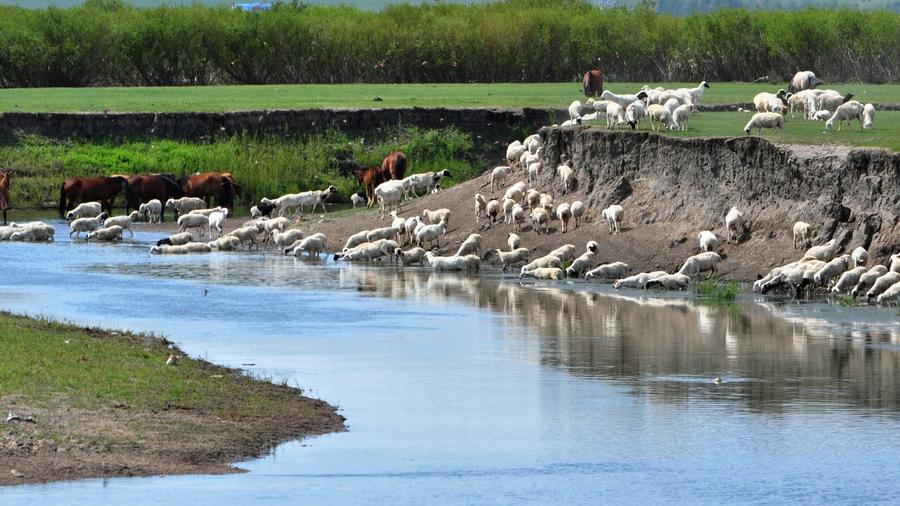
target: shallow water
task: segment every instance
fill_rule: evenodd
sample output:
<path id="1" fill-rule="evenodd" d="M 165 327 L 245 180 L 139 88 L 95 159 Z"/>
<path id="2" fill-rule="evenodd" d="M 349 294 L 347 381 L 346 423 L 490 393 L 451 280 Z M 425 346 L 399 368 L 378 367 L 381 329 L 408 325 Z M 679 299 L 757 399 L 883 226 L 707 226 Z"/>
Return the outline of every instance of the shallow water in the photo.
<path id="1" fill-rule="evenodd" d="M 190 354 L 295 384 L 337 406 L 347 418 L 349 431 L 281 445 L 271 456 L 241 464 L 247 474 L 94 480 L 2 489 L 0 497 L 37 504 L 74 503 L 312 504 L 481 503 L 500 504 L 693 503 L 898 503 L 900 484 L 892 478 L 900 469 L 900 325 L 895 309 L 837 307 L 824 304 L 778 304 L 748 296 L 738 304 L 723 307 L 699 304 L 684 294 L 613 291 L 606 285 L 523 283 L 491 273 L 478 277 L 432 274 L 422 270 L 305 261 L 263 253 L 150 257 L 147 246 L 159 236 L 137 233 L 138 245 L 73 244 L 64 239 L 49 245 L 0 243 L 0 263 L 8 273 L 0 282 L 0 308 L 84 323 L 165 333 Z"/>

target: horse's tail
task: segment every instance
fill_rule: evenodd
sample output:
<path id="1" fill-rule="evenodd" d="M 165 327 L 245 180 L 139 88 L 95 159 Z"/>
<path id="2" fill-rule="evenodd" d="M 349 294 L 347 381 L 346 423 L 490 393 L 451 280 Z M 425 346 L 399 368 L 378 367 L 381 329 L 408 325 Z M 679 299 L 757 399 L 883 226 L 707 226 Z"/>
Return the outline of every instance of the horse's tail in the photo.
<path id="1" fill-rule="evenodd" d="M 219 205 L 230 209 L 233 208 L 234 202 L 234 189 L 231 180 L 227 177 L 222 177 L 222 184 L 221 195 Z"/>
<path id="2" fill-rule="evenodd" d="M 407 170 L 407 165 L 408 161 L 406 155 L 402 153 L 399 153 L 396 160 L 396 165 L 395 167 L 396 171 L 395 178 L 399 180 L 404 178 Z"/>
<path id="3" fill-rule="evenodd" d="M 66 181 L 62 181 L 60 188 L 60 194 L 58 206 L 59 212 L 61 218 L 65 217 L 66 209 L 66 194 L 65 189 Z"/>
<path id="4" fill-rule="evenodd" d="M 121 189 L 125 202 L 125 209 L 126 215 L 129 210 L 129 206 L 132 200 L 132 194 L 131 196 L 130 186 L 127 179 L 123 177 L 121 180 L 121 185 L 122 185 Z"/>

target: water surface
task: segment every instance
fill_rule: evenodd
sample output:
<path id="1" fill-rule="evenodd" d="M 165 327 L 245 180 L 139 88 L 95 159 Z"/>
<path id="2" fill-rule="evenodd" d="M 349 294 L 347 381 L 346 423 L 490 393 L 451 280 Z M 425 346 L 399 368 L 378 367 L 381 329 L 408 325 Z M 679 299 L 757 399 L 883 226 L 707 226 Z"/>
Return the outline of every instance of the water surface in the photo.
<path id="1" fill-rule="evenodd" d="M 269 456 L 241 464 L 249 473 L 224 476 L 190 476 L 93 480 L 1 489 L 0 496 L 18 503 L 368 504 L 549 504 L 898 503 L 900 486 L 893 478 L 900 469 L 900 377 L 900 324 L 895 309 L 838 307 L 825 304 L 776 303 L 748 296 L 737 305 L 702 305 L 684 294 L 613 291 L 606 285 L 525 283 L 490 273 L 475 277 L 301 260 L 267 253 L 150 257 L 147 246 L 159 237 L 138 232 L 135 244 L 106 245 L 59 242 L 47 245 L 0 243 L 0 263 L 7 273 L 0 281 L 0 309 L 85 323 L 165 334 L 190 354 L 278 380 L 285 379 L 340 407 L 350 430 L 283 445 Z"/>

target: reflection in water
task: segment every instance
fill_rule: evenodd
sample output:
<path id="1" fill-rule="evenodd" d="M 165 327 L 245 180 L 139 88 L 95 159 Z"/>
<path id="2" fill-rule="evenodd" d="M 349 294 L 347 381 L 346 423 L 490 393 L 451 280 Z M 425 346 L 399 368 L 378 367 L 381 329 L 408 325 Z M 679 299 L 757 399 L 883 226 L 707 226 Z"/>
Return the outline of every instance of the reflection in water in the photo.
<path id="1" fill-rule="evenodd" d="M 208 269 L 198 268 L 196 259 L 152 264 L 141 274 L 171 278 L 207 279 L 213 283 L 256 284 L 312 290 L 344 289 L 395 299 L 419 300 L 438 307 L 453 301 L 494 311 L 510 319 L 509 337 L 513 342 L 540 337 L 540 343 L 519 342 L 523 349 L 539 349 L 539 362 L 581 377 L 610 379 L 637 385 L 633 392 L 672 402 L 688 402 L 694 394 L 741 402 L 752 411 L 777 412 L 790 408 L 803 409 L 854 406 L 895 411 L 900 404 L 897 345 L 900 326 L 896 322 L 860 323 L 872 309 L 846 310 L 842 322 L 792 314 L 789 306 L 764 303 L 708 305 L 681 295 L 670 297 L 635 291 L 615 292 L 606 285 L 574 283 L 568 285 L 524 284 L 509 278 L 474 276 L 390 267 L 372 267 L 283 258 L 263 254 L 255 256 L 208 255 Z M 127 268 L 103 265 L 93 269 L 127 274 Z M 714 377 L 722 377 L 722 385 L 713 384 Z"/>

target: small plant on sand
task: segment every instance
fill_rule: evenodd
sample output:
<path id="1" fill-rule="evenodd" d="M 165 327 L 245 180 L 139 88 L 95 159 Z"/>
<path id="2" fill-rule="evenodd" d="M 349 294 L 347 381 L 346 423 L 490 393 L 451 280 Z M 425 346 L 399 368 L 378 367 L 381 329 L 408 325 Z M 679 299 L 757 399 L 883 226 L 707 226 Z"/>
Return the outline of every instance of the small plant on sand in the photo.
<path id="1" fill-rule="evenodd" d="M 856 306 L 857 302 L 855 298 L 849 295 L 844 295 L 834 299 L 834 301 L 838 306 L 845 307 L 849 307 Z"/>

